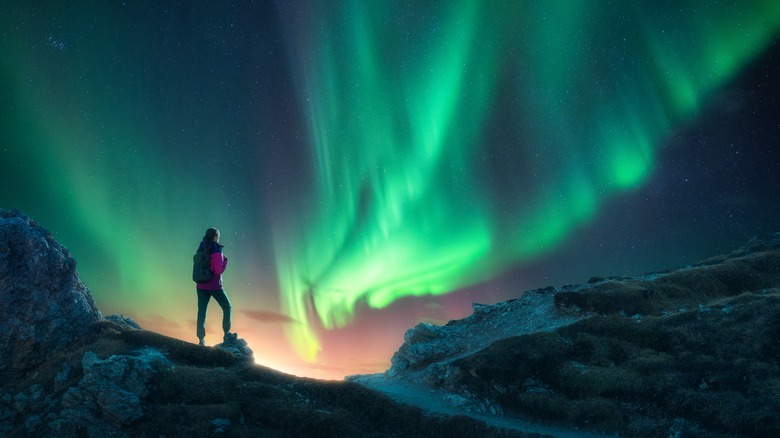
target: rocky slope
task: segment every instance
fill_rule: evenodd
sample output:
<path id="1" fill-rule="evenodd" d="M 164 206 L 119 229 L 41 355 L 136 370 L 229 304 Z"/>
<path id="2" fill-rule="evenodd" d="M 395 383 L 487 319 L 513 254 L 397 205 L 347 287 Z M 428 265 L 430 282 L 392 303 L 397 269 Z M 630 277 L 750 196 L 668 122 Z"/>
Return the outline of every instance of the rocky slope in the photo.
<path id="1" fill-rule="evenodd" d="M 777 436 L 780 432 L 780 342 L 780 233 L 758 237 L 739 250 L 684 268 L 635 277 L 593 278 L 587 284 L 528 291 L 519 299 L 491 305 L 474 304 L 474 314 L 441 327 L 423 323 L 409 330 L 402 345 L 392 358 L 392 367 L 382 375 L 352 376 L 352 380 L 403 400 L 409 394 L 397 388 L 424 387 L 437 406 L 447 405 L 451 412 L 463 412 L 500 419 L 526 431 L 544 430 L 539 423 L 627 436 Z M 563 429 L 552 434 L 567 434 Z"/>

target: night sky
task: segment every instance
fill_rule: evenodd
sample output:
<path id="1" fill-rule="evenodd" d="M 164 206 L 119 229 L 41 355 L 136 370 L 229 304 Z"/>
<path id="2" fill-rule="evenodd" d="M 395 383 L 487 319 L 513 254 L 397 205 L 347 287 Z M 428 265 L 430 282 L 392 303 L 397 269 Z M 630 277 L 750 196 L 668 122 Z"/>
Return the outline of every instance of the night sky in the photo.
<path id="1" fill-rule="evenodd" d="M 259 363 L 293 374 L 327 378 L 386 370 L 407 329 L 422 321 L 441 323 L 471 314 L 471 302 L 491 303 L 517 297 L 525 290 L 587 281 L 590 276 L 633 275 L 686 265 L 742 245 L 756 234 L 780 230 L 780 4 L 776 0 L 684 1 L 305 1 L 170 2 L 93 0 L 0 3 L 0 208 L 17 208 L 51 231 L 78 261 L 78 270 L 104 314 L 120 313 L 132 317 L 145 328 L 195 342 L 196 297 L 190 275 L 193 254 L 207 227 L 219 227 L 229 264 L 223 280 L 234 309 L 234 330 L 249 342 Z M 210 303 L 208 345 L 220 342 L 220 308 Z"/>

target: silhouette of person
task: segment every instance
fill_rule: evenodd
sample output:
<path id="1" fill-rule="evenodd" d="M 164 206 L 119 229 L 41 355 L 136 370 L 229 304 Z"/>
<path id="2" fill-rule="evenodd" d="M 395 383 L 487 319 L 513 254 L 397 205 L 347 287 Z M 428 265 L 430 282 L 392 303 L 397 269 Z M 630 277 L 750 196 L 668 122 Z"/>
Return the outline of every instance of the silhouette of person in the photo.
<path id="1" fill-rule="evenodd" d="M 196 333 L 199 340 L 199 345 L 205 345 L 205 322 L 209 301 L 212 296 L 222 308 L 223 314 L 222 327 L 224 332 L 223 341 L 235 340 L 238 335 L 230 332 L 232 321 L 232 306 L 223 288 L 222 275 L 227 266 L 228 260 L 223 253 L 224 245 L 219 243 L 220 232 L 215 228 L 208 228 L 197 251 L 203 250 L 206 255 L 210 257 L 210 267 L 214 275 L 209 281 L 197 284 L 198 308 Z"/>

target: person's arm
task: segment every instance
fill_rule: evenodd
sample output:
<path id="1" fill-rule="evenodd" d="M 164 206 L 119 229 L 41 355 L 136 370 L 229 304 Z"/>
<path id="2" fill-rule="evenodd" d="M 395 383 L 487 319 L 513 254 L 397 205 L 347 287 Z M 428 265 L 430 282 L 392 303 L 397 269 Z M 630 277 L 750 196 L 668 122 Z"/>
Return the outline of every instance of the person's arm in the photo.
<path id="1" fill-rule="evenodd" d="M 223 273 L 226 269 L 227 265 L 227 257 L 225 257 L 223 253 L 218 251 L 211 254 L 211 269 L 215 275 L 219 275 Z"/>

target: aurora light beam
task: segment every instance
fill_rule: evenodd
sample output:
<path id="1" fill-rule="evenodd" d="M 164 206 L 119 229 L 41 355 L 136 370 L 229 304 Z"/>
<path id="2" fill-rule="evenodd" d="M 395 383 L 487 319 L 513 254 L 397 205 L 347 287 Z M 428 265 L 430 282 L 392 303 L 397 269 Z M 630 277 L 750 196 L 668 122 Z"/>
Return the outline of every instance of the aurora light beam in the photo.
<path id="1" fill-rule="evenodd" d="M 315 313 L 325 330 L 349 324 L 359 303 L 381 309 L 401 297 L 445 293 L 480 281 L 556 246 L 578 226 L 589 220 L 605 200 L 641 185 L 651 174 L 658 149 L 675 126 L 695 116 L 704 98 L 765 47 L 780 29 L 780 4 L 773 0 L 745 2 L 686 2 L 658 5 L 635 1 L 480 2 L 461 0 L 423 8 L 415 2 L 318 2 L 302 12 L 282 8 L 301 106 L 307 109 L 312 185 L 302 198 L 305 209 L 283 216 L 274 225 L 276 255 L 283 311 L 305 324 L 289 326 L 287 332 L 301 356 L 314 361 L 320 345 L 311 318 Z M 512 121 L 500 127 L 511 132 L 494 133 L 496 119 Z M 505 150 L 519 151 L 504 157 Z"/>

